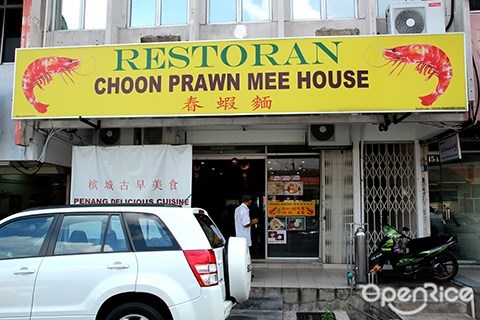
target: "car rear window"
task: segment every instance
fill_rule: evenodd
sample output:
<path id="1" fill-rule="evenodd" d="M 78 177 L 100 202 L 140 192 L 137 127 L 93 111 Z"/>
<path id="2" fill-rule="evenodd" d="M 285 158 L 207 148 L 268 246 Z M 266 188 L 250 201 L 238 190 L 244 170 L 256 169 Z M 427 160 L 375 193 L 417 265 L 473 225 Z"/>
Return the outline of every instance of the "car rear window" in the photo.
<path id="1" fill-rule="evenodd" d="M 131 213 L 125 213 L 126 219 L 133 243 L 136 251 L 150 251 L 173 250 L 178 250 L 180 247 L 171 233 L 162 221 L 157 216 L 149 214 L 139 213 Z"/>
<path id="2" fill-rule="evenodd" d="M 78 214 L 65 215 L 62 221 L 55 245 L 54 255 L 89 253 L 114 252 L 124 252 L 129 250 L 119 214 L 107 214 L 103 213 L 93 214 Z"/>
<path id="3" fill-rule="evenodd" d="M 209 241 L 212 248 L 216 248 L 225 246 L 226 241 L 224 237 L 218 228 L 213 222 L 210 217 L 204 214 L 195 214 L 195 216 L 206 236 Z"/>

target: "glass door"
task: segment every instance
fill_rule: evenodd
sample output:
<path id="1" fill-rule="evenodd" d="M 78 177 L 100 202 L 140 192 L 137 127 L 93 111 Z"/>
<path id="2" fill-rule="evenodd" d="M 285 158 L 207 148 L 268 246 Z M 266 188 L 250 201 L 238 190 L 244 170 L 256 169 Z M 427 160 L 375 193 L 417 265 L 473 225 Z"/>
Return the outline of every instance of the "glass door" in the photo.
<path id="1" fill-rule="evenodd" d="M 320 202 L 320 162 L 319 156 L 291 156 L 289 157 L 273 157 L 267 159 L 267 215 L 266 220 L 267 258 L 319 258 Z"/>
<path id="2" fill-rule="evenodd" d="M 250 250 L 253 259 L 265 259 L 265 248 L 264 225 L 265 217 L 263 209 L 264 205 L 265 179 L 265 159 L 243 158 L 238 158 L 234 156 L 220 159 L 196 159 L 193 161 L 192 184 L 192 207 L 199 207 L 206 210 L 220 229 L 223 235 L 227 238 L 235 235 L 234 218 L 234 213 L 235 209 L 240 203 L 243 194 L 249 194 L 253 196 L 253 200 L 250 210 L 250 218 L 257 218 L 260 222 L 256 225 L 252 226 L 251 230 L 252 246 Z"/>

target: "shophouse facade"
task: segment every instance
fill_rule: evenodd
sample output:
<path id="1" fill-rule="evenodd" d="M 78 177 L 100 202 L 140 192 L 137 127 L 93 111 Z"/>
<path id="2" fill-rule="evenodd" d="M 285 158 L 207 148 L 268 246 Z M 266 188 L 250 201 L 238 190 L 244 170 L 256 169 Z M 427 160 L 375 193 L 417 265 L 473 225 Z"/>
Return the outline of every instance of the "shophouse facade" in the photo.
<path id="1" fill-rule="evenodd" d="M 386 94 L 373 90 L 350 101 L 340 93 L 321 100 L 312 92 L 288 87 L 281 72 L 304 72 L 296 80 L 311 87 L 322 87 L 327 82 L 333 88 L 341 77 L 343 86 L 363 86 L 366 82 L 361 70 L 315 73 L 302 68 L 310 61 L 312 70 L 329 60 L 341 59 L 337 44 L 358 41 L 362 50 L 349 50 L 344 58 L 354 64 L 368 60 L 368 71 L 385 70 L 385 79 L 400 78 L 407 74 L 421 74 L 436 84 L 438 78 L 421 68 L 432 68 L 421 64 L 387 64 L 382 43 L 394 42 L 402 35 L 420 37 L 422 43 L 447 43 L 452 39 L 471 39 L 469 6 L 467 2 L 418 1 L 412 2 L 337 0 L 294 1 L 198 0 L 153 1 L 113 0 L 96 1 L 24 0 L 22 4 L 23 20 L 21 39 L 22 47 L 43 50 L 49 58 L 77 50 L 82 59 L 92 61 L 101 48 L 109 48 L 117 53 L 117 69 L 143 69 L 133 62 L 137 52 L 150 52 L 150 68 L 163 66 L 160 55 L 152 53 L 155 48 L 162 52 L 173 52 L 174 60 L 164 62 L 177 67 L 165 71 L 165 76 L 179 74 L 178 69 L 186 69 L 182 75 L 197 74 L 196 82 L 187 76 L 178 78 L 185 91 L 201 97 L 205 83 L 198 80 L 216 74 L 231 80 L 232 90 L 211 90 L 219 102 L 214 112 L 204 114 L 148 113 L 141 102 L 129 102 L 131 113 L 117 114 L 114 103 L 102 97 L 84 108 L 98 110 L 82 113 L 68 94 L 61 95 L 63 109 L 76 108 L 76 113 L 65 116 L 29 115 L 20 111 L 10 102 L 14 90 L 21 90 L 18 86 L 2 88 L 2 122 L 6 127 L 1 146 L 4 175 L 20 171 L 50 178 L 51 185 L 60 185 L 55 201 L 68 201 L 72 145 L 112 146 L 158 144 L 190 144 L 193 148 L 191 205 L 207 208 L 227 236 L 232 234 L 232 211 L 243 193 L 253 194 L 256 202 L 251 214 L 260 217 L 260 223 L 252 232 L 254 243 L 253 254 L 256 259 L 319 260 L 325 263 L 346 263 L 351 230 L 361 226 L 367 229 L 371 246 L 382 233 L 382 224 L 389 223 L 399 228 L 408 225 L 413 236 L 425 236 L 431 233 L 430 207 L 432 203 L 441 210 L 444 201 L 430 200 L 429 174 L 442 172 L 432 161 L 443 154 L 434 148 L 438 143 L 476 122 L 476 75 L 473 67 L 471 40 L 465 40 L 460 50 L 464 68 L 455 71 L 463 75 L 454 97 L 464 101 L 463 109 L 454 101 L 437 110 L 399 105 Z M 236 88 L 235 74 L 222 69 L 209 60 L 212 51 L 226 66 L 240 65 L 247 56 L 257 59 L 250 66 L 253 72 L 255 64 L 270 64 L 261 77 L 253 79 L 250 84 L 272 87 L 258 96 L 258 107 L 267 106 L 272 96 L 285 108 L 278 112 L 255 112 L 255 106 L 248 112 L 219 113 L 232 105 L 233 92 L 249 93 Z M 462 194 L 479 192 L 475 185 L 480 180 L 478 147 L 472 146 L 468 188 L 463 187 Z M 124 83 L 112 77 L 97 81 L 97 92 L 130 90 L 135 80 Z M 197 66 L 210 67 L 199 73 L 196 67 L 187 67 L 184 52 L 205 52 L 204 58 Z M 450 210 L 464 211 L 477 220 L 475 206 L 460 206 L 448 199 Z M 14 64 L 3 64 L 0 70 L 2 79 L 14 82 Z M 69 86 L 78 85 L 79 77 L 88 77 L 88 70 L 63 76 Z M 317 55 L 309 60 L 302 46 L 313 43 Z M 407 16 L 404 30 L 394 24 L 398 16 Z M 402 95 L 407 95 L 417 84 L 399 86 Z M 476 256 L 465 249 L 461 258 L 478 262 Z M 286 49 L 288 58 L 280 63 L 275 53 Z M 335 109 L 335 102 L 349 101 L 346 109 Z M 466 236 L 469 248 L 475 243 L 471 232 Z M 423 22 L 425 27 L 419 31 L 414 28 Z M 103 108 L 111 110 L 111 114 L 100 113 Z M 6 116 L 13 108 L 13 120 Z M 248 67 L 239 75 L 250 74 Z M 230 61 L 229 49 L 236 58 Z M 463 160 L 453 159 L 450 166 Z M 48 203 L 48 196 L 39 197 Z M 387 7 L 391 13 L 385 17 Z"/>

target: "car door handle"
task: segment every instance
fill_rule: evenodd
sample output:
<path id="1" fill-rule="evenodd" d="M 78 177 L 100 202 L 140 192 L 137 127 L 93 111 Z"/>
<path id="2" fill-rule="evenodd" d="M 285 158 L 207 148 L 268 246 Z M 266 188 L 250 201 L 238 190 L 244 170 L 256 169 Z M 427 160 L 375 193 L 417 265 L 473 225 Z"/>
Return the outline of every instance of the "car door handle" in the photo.
<path id="1" fill-rule="evenodd" d="M 124 264 L 120 262 L 114 262 L 116 263 L 107 266 L 108 269 L 125 269 L 129 268 L 129 265 L 128 264 Z"/>
<path id="2" fill-rule="evenodd" d="M 16 275 L 19 275 L 32 274 L 36 271 L 35 270 L 27 268 L 28 267 L 23 267 L 13 273 Z"/>

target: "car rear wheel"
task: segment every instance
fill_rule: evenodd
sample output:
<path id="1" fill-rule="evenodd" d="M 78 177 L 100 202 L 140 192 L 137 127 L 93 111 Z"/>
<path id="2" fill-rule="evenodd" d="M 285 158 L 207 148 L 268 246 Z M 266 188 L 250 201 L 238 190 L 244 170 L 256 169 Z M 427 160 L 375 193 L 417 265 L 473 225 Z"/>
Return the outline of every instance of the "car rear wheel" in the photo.
<path id="1" fill-rule="evenodd" d="M 138 302 L 133 302 L 120 305 L 115 308 L 107 315 L 106 320 L 164 320 L 164 319 L 159 312 L 150 306 L 146 304 Z"/>
<path id="2" fill-rule="evenodd" d="M 230 295 L 235 298 L 236 302 L 241 303 L 248 300 L 250 292 L 252 268 L 251 259 L 246 239 L 241 237 L 230 237 L 228 241 L 227 248 L 228 266 Z"/>

